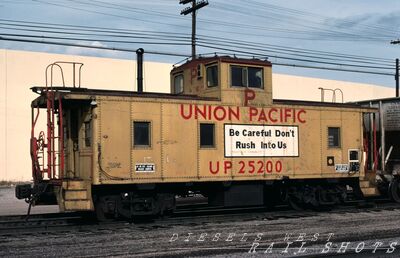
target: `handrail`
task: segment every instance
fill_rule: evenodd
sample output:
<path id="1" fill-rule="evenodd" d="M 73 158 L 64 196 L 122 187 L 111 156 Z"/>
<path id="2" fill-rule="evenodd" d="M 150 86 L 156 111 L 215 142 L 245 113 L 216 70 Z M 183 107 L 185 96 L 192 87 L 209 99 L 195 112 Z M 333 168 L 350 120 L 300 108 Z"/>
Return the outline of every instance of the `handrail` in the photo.
<path id="1" fill-rule="evenodd" d="M 336 103 L 336 91 L 340 92 L 341 94 L 341 103 L 345 102 L 344 101 L 343 91 L 340 89 L 339 88 L 333 89 L 319 87 L 318 89 L 321 90 L 321 102 L 325 102 L 325 91 L 331 91 L 332 93 L 332 103 Z"/>
<path id="2" fill-rule="evenodd" d="M 53 64 L 49 64 L 46 68 L 45 72 L 46 86 L 46 90 L 48 86 L 48 68 L 51 67 L 50 82 L 50 86 L 52 89 L 53 83 L 53 67 L 56 66 L 60 68 L 61 75 L 62 77 L 63 87 L 65 87 L 65 82 L 62 68 L 61 67 L 61 66 L 56 63 L 51 63 Z"/>
<path id="3" fill-rule="evenodd" d="M 45 72 L 46 88 L 47 88 L 49 84 L 48 79 L 48 69 L 51 68 L 50 71 L 50 87 L 53 87 L 53 70 L 54 66 L 56 66 L 60 69 L 60 73 L 61 73 L 63 87 L 65 87 L 65 83 L 64 74 L 63 70 L 60 64 L 71 64 L 72 66 L 72 85 L 75 89 L 76 87 L 80 88 L 81 86 L 81 74 L 82 66 L 84 65 L 83 63 L 75 62 L 60 61 L 56 61 L 56 62 L 49 64 L 46 68 Z M 76 81 L 76 66 L 79 65 L 78 72 L 78 84 Z"/>

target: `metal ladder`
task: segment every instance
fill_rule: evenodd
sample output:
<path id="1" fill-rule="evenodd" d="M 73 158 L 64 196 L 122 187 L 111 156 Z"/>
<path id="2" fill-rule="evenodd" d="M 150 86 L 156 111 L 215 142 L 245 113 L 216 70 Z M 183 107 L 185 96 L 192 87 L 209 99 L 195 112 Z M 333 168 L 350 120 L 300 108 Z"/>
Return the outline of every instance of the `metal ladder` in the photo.
<path id="1" fill-rule="evenodd" d="M 64 163 L 64 140 L 62 108 L 62 103 L 61 99 L 58 100 L 58 104 L 56 104 L 55 91 L 48 89 L 43 93 L 46 97 L 47 128 L 47 136 L 44 131 L 40 131 L 37 139 L 35 136 L 35 128 L 40 112 L 38 107 L 35 118 L 32 123 L 31 140 L 31 152 L 33 172 L 33 177 L 35 181 L 40 181 L 44 179 L 60 179 L 63 177 Z"/>
<path id="2" fill-rule="evenodd" d="M 53 68 L 57 66 L 60 70 L 63 87 L 65 87 L 65 83 L 63 71 L 60 64 L 71 64 L 73 67 L 73 87 L 80 87 L 81 81 L 81 69 L 84 63 L 70 62 L 54 62 L 46 67 L 45 75 L 46 81 L 46 87 L 42 93 L 46 98 L 47 128 L 47 137 L 43 131 L 40 132 L 38 138 L 35 137 L 35 128 L 40 112 L 38 107 L 37 110 L 36 117 L 34 114 L 34 110 L 32 110 L 31 148 L 32 168 L 34 181 L 37 182 L 44 180 L 42 179 L 57 180 L 62 179 L 64 176 L 65 161 L 64 140 L 64 131 L 63 114 L 62 97 L 53 87 Z M 79 76 L 77 84 L 76 81 L 75 71 L 78 64 Z M 49 71 L 50 67 L 50 83 L 48 83 Z"/>

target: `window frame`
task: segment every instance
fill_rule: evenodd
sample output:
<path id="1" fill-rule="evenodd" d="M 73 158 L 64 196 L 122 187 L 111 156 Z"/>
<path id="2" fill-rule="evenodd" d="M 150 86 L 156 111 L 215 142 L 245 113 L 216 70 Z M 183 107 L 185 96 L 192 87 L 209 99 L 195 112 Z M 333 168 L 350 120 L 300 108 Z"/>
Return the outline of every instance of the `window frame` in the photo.
<path id="1" fill-rule="evenodd" d="M 174 90 L 173 94 L 182 94 L 184 91 L 184 74 L 182 73 L 176 73 L 178 74 L 174 74 L 173 79 L 173 90 Z M 181 77 L 182 79 L 182 83 L 181 88 L 179 92 L 176 89 L 176 81 L 178 77 Z"/>
<path id="2" fill-rule="evenodd" d="M 131 129 L 132 137 L 132 148 L 135 149 L 148 149 L 152 147 L 152 122 L 148 120 L 133 120 L 131 124 L 132 126 L 132 131 Z M 135 123 L 144 123 L 148 124 L 148 143 L 147 145 L 143 144 L 135 144 Z"/>
<path id="3" fill-rule="evenodd" d="M 219 80 L 220 82 L 219 77 L 220 77 L 219 72 L 219 67 L 218 63 L 213 63 L 205 66 L 206 80 L 205 79 L 206 86 L 207 88 L 211 88 L 218 87 L 219 85 Z M 217 76 L 216 85 L 208 85 L 209 79 L 208 81 L 209 76 L 208 71 L 209 68 L 212 68 L 215 67 L 217 68 L 217 72 L 216 74 Z"/>
<path id="4" fill-rule="evenodd" d="M 90 120 L 88 121 L 84 121 L 83 125 L 84 129 L 84 144 L 85 148 L 89 148 L 92 147 L 93 138 L 93 134 L 92 121 Z"/>
<path id="5" fill-rule="evenodd" d="M 341 148 L 342 145 L 341 140 L 341 127 L 339 126 L 328 126 L 327 129 L 327 144 L 328 148 Z M 330 129 L 337 129 L 337 137 L 338 137 L 337 141 L 337 145 L 334 145 L 335 141 L 335 139 L 331 140 L 333 141 L 333 145 L 330 144 L 330 138 L 331 134 L 330 133 Z M 332 137 L 335 137 L 333 134 Z"/>
<path id="6" fill-rule="evenodd" d="M 351 162 L 360 162 L 360 153 L 359 149 L 349 149 L 348 152 L 348 161 Z M 357 154 L 357 159 L 351 159 L 351 154 L 352 152 L 356 152 Z"/>
<path id="7" fill-rule="evenodd" d="M 257 66 L 253 66 L 239 65 L 233 64 L 231 65 L 230 66 L 230 87 L 235 88 L 245 88 L 258 89 L 263 90 L 265 86 L 264 83 L 264 67 Z M 250 86 L 249 85 L 249 69 L 258 69 L 261 71 L 261 75 L 260 82 L 261 83 L 260 87 Z M 242 80 L 241 85 L 233 85 L 233 79 L 232 81 L 233 74 L 232 70 L 234 69 L 232 68 L 239 68 L 242 70 L 241 73 Z"/>
<path id="8" fill-rule="evenodd" d="M 203 123 L 199 123 L 198 128 L 198 137 L 199 141 L 198 145 L 200 149 L 216 149 L 217 146 L 216 141 L 216 127 L 215 123 L 208 123 L 210 122 L 205 123 L 201 122 Z M 212 125 L 212 130 L 213 128 L 212 134 L 213 138 L 212 145 L 202 145 L 202 125 Z"/>

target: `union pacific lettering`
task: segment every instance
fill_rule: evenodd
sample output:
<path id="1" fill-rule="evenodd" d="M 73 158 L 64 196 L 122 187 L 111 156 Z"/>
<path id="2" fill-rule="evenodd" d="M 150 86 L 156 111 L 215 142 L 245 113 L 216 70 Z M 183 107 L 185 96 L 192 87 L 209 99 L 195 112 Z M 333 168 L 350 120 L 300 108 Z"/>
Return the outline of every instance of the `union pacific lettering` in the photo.
<path id="1" fill-rule="evenodd" d="M 306 117 L 305 119 L 306 112 L 304 109 L 286 108 L 267 108 L 245 107 L 241 108 L 246 110 L 242 113 L 240 107 L 214 106 L 210 105 L 180 104 L 180 114 L 182 118 L 186 120 L 193 119 L 200 119 L 212 121 L 219 121 L 228 120 L 234 122 L 238 122 L 242 120 L 241 114 L 245 114 L 246 114 L 250 122 L 277 123 L 306 123 Z"/>

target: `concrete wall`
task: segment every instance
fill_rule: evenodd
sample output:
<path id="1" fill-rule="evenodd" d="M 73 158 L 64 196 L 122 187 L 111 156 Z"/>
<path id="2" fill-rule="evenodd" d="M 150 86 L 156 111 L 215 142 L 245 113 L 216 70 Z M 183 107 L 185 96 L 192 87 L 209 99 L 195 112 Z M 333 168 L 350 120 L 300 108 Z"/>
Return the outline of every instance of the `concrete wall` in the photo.
<path id="1" fill-rule="evenodd" d="M 31 179 L 31 167 L 29 149 L 29 142 L 31 126 L 31 119 L 30 102 L 37 96 L 28 89 L 33 86 L 45 86 L 45 69 L 47 65 L 56 61 L 71 61 L 84 63 L 82 70 L 82 87 L 102 89 L 129 90 L 136 90 L 136 62 L 132 60 L 121 60 L 101 58 L 29 52 L 0 49 L 0 180 L 16 180 L 23 181 Z M 294 99 L 320 101 L 321 97 L 318 87 L 329 88 L 341 88 L 344 93 L 344 101 L 350 101 L 393 96 L 395 90 L 379 86 L 292 76 L 277 74 L 273 74 L 273 97 L 281 99 Z M 172 64 L 145 62 L 144 73 L 144 90 L 154 92 L 169 92 L 169 72 L 172 67 Z M 72 85 L 72 70 L 65 68 L 66 85 Z M 59 71 L 55 69 L 54 73 L 55 85 L 61 85 Z M 330 101 L 332 95 L 326 95 L 325 99 Z"/>
<path id="2" fill-rule="evenodd" d="M 45 70 L 47 65 L 56 61 L 82 62 L 82 87 L 104 89 L 127 90 L 136 90 L 136 62 L 129 60 L 116 60 L 105 58 L 88 57 L 29 52 L 0 49 L 0 180 L 31 180 L 31 167 L 29 149 L 29 142 L 31 126 L 31 115 L 30 102 L 38 96 L 30 91 L 31 86 L 45 86 Z M 144 91 L 169 92 L 169 72 L 172 67 L 172 64 L 146 62 L 144 69 Z M 65 69 L 65 75 L 66 85 L 72 85 L 72 69 Z M 54 69 L 54 79 L 55 85 L 61 85 L 61 77 L 58 69 Z"/>
<path id="3" fill-rule="evenodd" d="M 330 89 L 340 89 L 343 93 L 343 102 L 349 102 L 359 100 L 364 100 L 389 97 L 395 97 L 395 89 L 376 85 L 356 83 L 351 82 L 330 80 L 313 78 L 279 74 L 273 73 L 272 79 L 273 87 L 273 98 L 278 99 L 308 100 L 313 101 L 321 101 L 321 90 L 317 89 L 320 87 Z M 329 91 L 325 91 L 325 97 L 324 95 L 325 102 L 332 102 L 333 92 L 328 90 Z M 341 102 L 342 98 L 340 93 L 336 90 L 336 102 Z"/>

